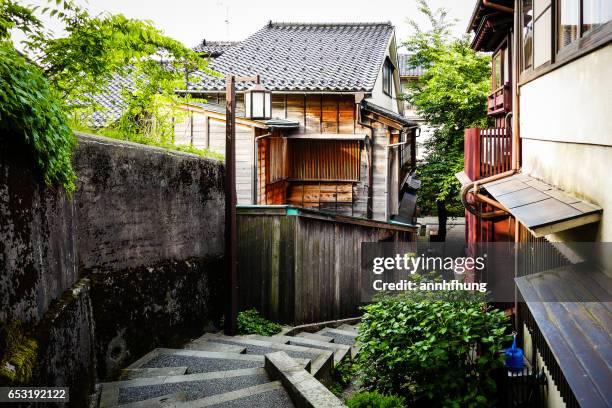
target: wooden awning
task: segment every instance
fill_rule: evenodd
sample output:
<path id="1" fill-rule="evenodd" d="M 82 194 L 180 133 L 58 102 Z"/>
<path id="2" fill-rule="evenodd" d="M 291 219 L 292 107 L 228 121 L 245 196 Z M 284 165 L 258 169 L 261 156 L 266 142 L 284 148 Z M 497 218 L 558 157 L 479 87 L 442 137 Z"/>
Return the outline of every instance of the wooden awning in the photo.
<path id="1" fill-rule="evenodd" d="M 583 263 L 554 269 L 514 279 L 519 291 L 529 310 L 551 353 L 544 354 L 555 359 L 580 406 L 589 407 L 606 407 L 612 399 L 612 373 L 610 369 L 612 358 L 612 313 L 611 309 L 612 293 L 612 280 L 606 272 L 588 263 Z"/>
<path id="2" fill-rule="evenodd" d="M 590 223 L 598 222 L 601 218 L 602 208 L 568 194 L 542 181 L 523 174 L 512 176 L 481 185 L 484 189 L 537 237 L 541 237 L 553 233 L 573 228 Z"/>

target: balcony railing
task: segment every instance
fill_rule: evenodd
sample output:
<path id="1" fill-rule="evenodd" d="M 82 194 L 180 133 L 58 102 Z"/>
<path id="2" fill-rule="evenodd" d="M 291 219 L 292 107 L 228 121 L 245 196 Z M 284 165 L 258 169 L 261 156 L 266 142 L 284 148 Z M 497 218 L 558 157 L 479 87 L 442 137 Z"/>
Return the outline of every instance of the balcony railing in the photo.
<path id="1" fill-rule="evenodd" d="M 475 180 L 501 173 L 510 170 L 512 165 L 512 142 L 510 132 L 505 128 L 489 128 L 483 129 L 474 128 L 465 130 L 464 149 L 465 156 L 464 163 L 464 170 L 466 174 L 471 180 Z"/>
<path id="2" fill-rule="evenodd" d="M 488 98 L 488 114 L 491 115 L 508 112 L 512 111 L 511 106 L 512 101 L 511 99 L 510 84 L 506 83 L 505 85 L 497 89 L 490 94 Z"/>

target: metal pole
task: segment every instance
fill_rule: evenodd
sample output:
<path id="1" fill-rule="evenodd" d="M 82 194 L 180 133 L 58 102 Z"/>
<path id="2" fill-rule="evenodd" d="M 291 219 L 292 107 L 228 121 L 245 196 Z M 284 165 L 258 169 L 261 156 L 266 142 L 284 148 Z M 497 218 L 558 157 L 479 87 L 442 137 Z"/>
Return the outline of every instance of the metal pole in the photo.
<path id="1" fill-rule="evenodd" d="M 225 333 L 228 335 L 235 335 L 237 331 L 238 299 L 239 290 L 238 283 L 237 258 L 237 240 L 236 207 L 237 201 L 235 181 L 236 181 L 235 150 L 235 115 L 236 111 L 235 88 L 236 77 L 229 74 L 226 78 L 226 125 L 225 176 L 225 245 L 227 288 L 228 286 L 229 298 L 225 318 Z"/>

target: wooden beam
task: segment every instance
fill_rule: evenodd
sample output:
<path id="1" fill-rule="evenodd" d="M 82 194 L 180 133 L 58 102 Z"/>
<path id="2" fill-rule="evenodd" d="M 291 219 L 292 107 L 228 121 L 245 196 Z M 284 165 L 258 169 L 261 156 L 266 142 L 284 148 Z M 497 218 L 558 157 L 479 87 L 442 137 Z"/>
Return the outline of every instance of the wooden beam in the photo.
<path id="1" fill-rule="evenodd" d="M 404 125 L 400 124 L 397 122 L 385 117 L 372 113 L 365 113 L 364 117 L 366 117 L 374 121 L 377 121 L 386 125 L 394 129 L 401 130 L 405 127 Z"/>

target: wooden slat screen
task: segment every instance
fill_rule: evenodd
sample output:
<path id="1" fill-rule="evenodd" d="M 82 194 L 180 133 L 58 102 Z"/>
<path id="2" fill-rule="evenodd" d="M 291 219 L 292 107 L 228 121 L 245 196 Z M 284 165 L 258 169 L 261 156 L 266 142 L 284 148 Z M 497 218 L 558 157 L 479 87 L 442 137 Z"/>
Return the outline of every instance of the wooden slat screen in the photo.
<path id="1" fill-rule="evenodd" d="M 268 178 L 268 183 L 273 183 L 287 178 L 287 164 L 286 160 L 287 154 L 287 141 L 283 138 L 271 138 L 269 146 L 268 165 L 269 165 L 268 172 L 269 180 Z"/>
<path id="2" fill-rule="evenodd" d="M 290 178 L 296 180 L 315 180 L 358 181 L 360 168 L 360 146 L 359 141 L 327 140 L 293 140 L 290 144 L 291 167 L 290 172 Z"/>

